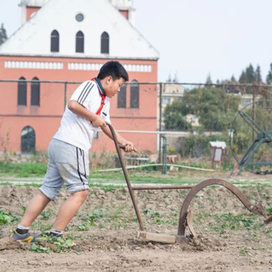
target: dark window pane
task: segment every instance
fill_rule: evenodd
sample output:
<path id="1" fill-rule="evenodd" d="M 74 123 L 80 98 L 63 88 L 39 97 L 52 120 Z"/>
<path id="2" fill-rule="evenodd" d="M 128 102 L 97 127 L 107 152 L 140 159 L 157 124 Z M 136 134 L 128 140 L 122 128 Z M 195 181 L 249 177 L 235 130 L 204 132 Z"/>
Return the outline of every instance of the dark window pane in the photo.
<path id="1" fill-rule="evenodd" d="M 24 153 L 34 153 L 35 151 L 35 131 L 29 126 L 25 127 L 24 127 L 21 133 L 21 152 Z"/>
<path id="2" fill-rule="evenodd" d="M 84 51 L 84 35 L 80 30 L 78 33 L 77 31 L 76 38 L 76 52 L 81 53 L 85 52 Z"/>
<path id="3" fill-rule="evenodd" d="M 120 108 L 126 108 L 126 84 L 123 84 L 120 89 L 120 92 L 118 94 L 118 102 L 117 107 Z"/>
<path id="4" fill-rule="evenodd" d="M 108 54 L 109 52 L 109 36 L 107 32 L 103 32 L 101 36 L 101 53 L 105 53 Z"/>
<path id="5" fill-rule="evenodd" d="M 130 86 L 130 107 L 133 108 L 139 108 L 139 85 L 137 81 L 135 80 L 133 80 Z"/>
<path id="6" fill-rule="evenodd" d="M 51 52 L 59 52 L 59 35 L 58 31 L 54 30 L 53 32 L 52 30 L 51 37 Z"/>
<path id="7" fill-rule="evenodd" d="M 33 78 L 33 81 L 31 83 L 31 105 L 34 106 L 40 106 L 40 83 L 38 79 L 39 78 Z"/>
<path id="8" fill-rule="evenodd" d="M 26 79 L 22 77 L 18 80 L 20 80 L 18 83 L 18 96 L 17 100 L 18 105 L 22 105 L 26 106 L 27 104 L 27 85 L 25 80 Z"/>

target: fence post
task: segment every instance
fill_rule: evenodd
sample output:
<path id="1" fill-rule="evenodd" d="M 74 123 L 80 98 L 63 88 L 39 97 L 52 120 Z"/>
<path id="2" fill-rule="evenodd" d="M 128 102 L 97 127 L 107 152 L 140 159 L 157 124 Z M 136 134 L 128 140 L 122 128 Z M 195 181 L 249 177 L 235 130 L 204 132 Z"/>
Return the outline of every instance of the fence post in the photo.
<path id="1" fill-rule="evenodd" d="M 161 136 L 163 140 L 162 151 L 163 149 L 162 169 L 162 174 L 167 174 L 167 160 L 166 156 L 167 148 L 167 140 L 166 135 L 163 135 Z"/>
<path id="2" fill-rule="evenodd" d="M 65 83 L 64 97 L 64 110 L 65 110 L 67 102 L 67 81 L 65 81 L 64 85 Z"/>
<path id="3" fill-rule="evenodd" d="M 161 132 L 161 130 L 162 124 L 161 126 L 162 120 L 162 83 L 160 83 L 159 86 L 159 132 Z M 161 158 L 162 154 L 161 153 L 161 138 L 159 135 L 159 153 L 158 160 L 159 158 L 159 162 L 160 164 L 162 160 Z"/>

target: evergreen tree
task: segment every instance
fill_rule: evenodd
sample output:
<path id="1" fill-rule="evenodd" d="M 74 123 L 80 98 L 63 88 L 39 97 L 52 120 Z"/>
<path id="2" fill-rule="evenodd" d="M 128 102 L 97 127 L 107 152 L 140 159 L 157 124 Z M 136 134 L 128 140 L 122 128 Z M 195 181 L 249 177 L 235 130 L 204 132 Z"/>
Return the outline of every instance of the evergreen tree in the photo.
<path id="1" fill-rule="evenodd" d="M 232 75 L 231 80 L 231 82 L 236 82 L 236 80 L 234 76 L 235 75 Z"/>
<path id="2" fill-rule="evenodd" d="M 166 81 L 167 83 L 171 83 L 172 81 L 171 75 L 169 73 L 169 76 L 167 80 Z"/>
<path id="3" fill-rule="evenodd" d="M 256 78 L 256 82 L 261 83 L 262 81 L 261 70 L 259 65 L 257 65 L 256 72 L 255 71 Z"/>
<path id="4" fill-rule="evenodd" d="M 246 73 L 247 83 L 252 83 L 256 81 L 256 75 L 253 67 L 251 63 L 246 69 Z"/>
<path id="5" fill-rule="evenodd" d="M 177 73 L 176 72 L 173 80 L 173 83 L 178 83 L 179 80 L 178 79 Z"/>
<path id="6" fill-rule="evenodd" d="M 247 83 L 247 77 L 245 71 L 243 70 L 241 75 L 239 79 L 239 83 Z"/>
<path id="7" fill-rule="evenodd" d="M 270 65 L 270 71 L 269 69 L 268 74 L 266 78 L 266 83 L 270 85 L 272 85 L 272 62 Z"/>
<path id="8" fill-rule="evenodd" d="M 7 39 L 7 35 L 6 31 L 4 27 L 4 26 L 3 22 L 1 25 L 0 32 L 0 45 L 6 41 Z"/>
<path id="9" fill-rule="evenodd" d="M 213 84 L 212 79 L 211 81 L 211 77 L 210 73 L 207 77 L 206 82 L 206 84 Z"/>

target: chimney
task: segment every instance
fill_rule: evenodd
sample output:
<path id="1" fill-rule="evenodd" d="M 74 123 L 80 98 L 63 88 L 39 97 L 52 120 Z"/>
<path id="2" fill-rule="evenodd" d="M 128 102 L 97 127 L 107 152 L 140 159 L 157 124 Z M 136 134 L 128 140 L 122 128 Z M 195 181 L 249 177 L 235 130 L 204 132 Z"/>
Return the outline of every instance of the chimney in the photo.
<path id="1" fill-rule="evenodd" d="M 25 23 L 28 20 L 45 4 L 50 0 L 21 0 L 20 4 L 18 5 L 20 6 L 22 10 L 21 17 L 21 24 Z"/>
<path id="2" fill-rule="evenodd" d="M 134 16 L 135 9 L 133 6 L 133 0 L 109 0 L 114 7 L 119 10 L 120 13 L 133 25 L 135 25 L 135 14 Z"/>

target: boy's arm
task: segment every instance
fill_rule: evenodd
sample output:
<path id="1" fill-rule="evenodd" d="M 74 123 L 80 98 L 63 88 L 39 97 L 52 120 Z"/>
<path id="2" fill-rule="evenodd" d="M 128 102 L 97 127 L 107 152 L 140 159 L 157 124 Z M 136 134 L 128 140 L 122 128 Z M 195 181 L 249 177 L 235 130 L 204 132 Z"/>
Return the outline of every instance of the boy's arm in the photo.
<path id="1" fill-rule="evenodd" d="M 137 152 L 137 150 L 134 146 L 132 142 L 128 141 L 121 136 L 116 130 L 114 130 L 117 138 L 118 144 L 121 145 L 125 146 L 125 149 L 123 149 L 127 152 L 131 152 L 133 151 Z M 105 126 L 101 127 L 102 131 L 110 138 L 113 139 L 111 131 L 109 127 L 108 126 Z"/>
<path id="2" fill-rule="evenodd" d="M 68 109 L 72 111 L 75 114 L 84 118 L 85 118 L 91 122 L 93 126 L 100 127 L 102 128 L 103 126 L 105 127 L 107 126 L 105 120 L 101 117 L 90 111 L 76 101 L 74 100 L 70 100 L 68 104 Z"/>

